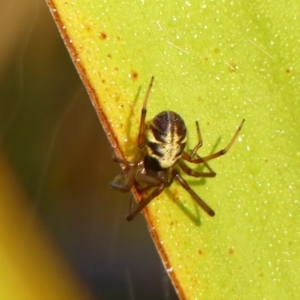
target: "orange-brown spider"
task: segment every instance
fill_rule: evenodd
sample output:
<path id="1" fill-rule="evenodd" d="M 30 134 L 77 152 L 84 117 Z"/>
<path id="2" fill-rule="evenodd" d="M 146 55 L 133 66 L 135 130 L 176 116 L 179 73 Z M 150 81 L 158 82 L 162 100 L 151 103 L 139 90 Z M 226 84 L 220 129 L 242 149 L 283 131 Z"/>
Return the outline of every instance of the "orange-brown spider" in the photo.
<path id="1" fill-rule="evenodd" d="M 115 180 L 110 183 L 110 186 L 123 192 L 129 192 L 133 186 L 142 191 L 154 188 L 147 196 L 138 203 L 134 209 L 130 211 L 126 218 L 130 222 L 148 203 L 162 192 L 165 188 L 170 186 L 175 178 L 181 185 L 193 198 L 208 215 L 214 216 L 215 212 L 199 197 L 180 174 L 179 168 L 189 175 L 195 177 L 215 177 L 216 173 L 212 170 L 206 162 L 223 155 L 228 151 L 237 137 L 245 121 L 243 120 L 226 148 L 205 157 L 200 157 L 197 153 L 198 149 L 202 146 L 202 139 L 198 122 L 196 122 L 196 126 L 198 138 L 198 142 L 190 154 L 184 151 L 187 139 L 187 130 L 183 119 L 176 113 L 172 111 L 164 111 L 158 114 L 146 125 L 147 102 L 153 85 L 154 77 L 152 77 L 145 97 L 141 115 L 138 139 L 138 146 L 140 150 L 134 161 L 130 162 L 113 155 L 113 160 L 123 166 L 123 171 L 122 175 L 117 176 Z M 202 172 L 196 171 L 187 166 L 184 161 L 187 161 L 194 164 L 204 164 L 209 172 Z M 125 180 L 123 185 L 120 183 L 120 179 Z"/>

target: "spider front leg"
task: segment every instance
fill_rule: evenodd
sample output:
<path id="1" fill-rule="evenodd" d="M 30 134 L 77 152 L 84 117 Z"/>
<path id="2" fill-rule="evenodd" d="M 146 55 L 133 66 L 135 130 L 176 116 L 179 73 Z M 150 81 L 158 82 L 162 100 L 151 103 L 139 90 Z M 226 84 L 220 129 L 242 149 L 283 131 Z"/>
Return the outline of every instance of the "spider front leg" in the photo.
<path id="1" fill-rule="evenodd" d="M 173 169 L 172 173 L 172 177 L 178 181 L 181 185 L 193 198 L 206 213 L 210 216 L 214 216 L 215 214 L 215 213 L 211 207 L 206 204 L 204 200 L 199 197 L 195 192 L 182 177 L 177 169 Z"/>
<path id="2" fill-rule="evenodd" d="M 137 180 L 136 178 L 140 168 L 142 163 L 143 165 L 144 156 L 141 151 L 133 163 L 118 157 L 115 154 L 112 150 L 113 161 L 125 166 L 126 167 L 122 167 L 124 173 L 117 176 L 110 184 L 111 188 L 117 189 L 123 192 L 128 192 L 133 186 Z M 145 142 L 146 120 L 145 122 L 147 111 L 147 103 L 153 84 L 154 78 L 152 75 L 144 101 L 143 107 L 141 111 L 141 115 L 140 122 L 138 138 L 138 147 L 141 149 L 145 147 Z M 124 184 L 120 184 L 119 181 L 126 179 Z M 136 209 L 138 213 L 143 207 L 140 209 Z M 134 216 L 129 219 L 132 219 L 135 215 Z"/>

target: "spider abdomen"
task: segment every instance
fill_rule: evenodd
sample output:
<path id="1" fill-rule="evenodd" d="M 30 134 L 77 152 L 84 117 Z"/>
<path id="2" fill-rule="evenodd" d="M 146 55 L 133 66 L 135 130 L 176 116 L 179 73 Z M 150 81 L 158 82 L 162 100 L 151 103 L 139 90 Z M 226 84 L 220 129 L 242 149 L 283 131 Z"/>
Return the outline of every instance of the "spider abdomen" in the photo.
<path id="1" fill-rule="evenodd" d="M 187 138 L 187 132 L 185 124 L 182 118 L 176 113 L 172 111 L 163 111 L 155 116 L 152 121 L 148 124 L 146 134 L 146 143 L 145 147 L 147 152 L 147 155 L 157 160 L 161 168 L 165 169 L 169 168 L 175 164 L 181 156 L 186 144 Z"/>

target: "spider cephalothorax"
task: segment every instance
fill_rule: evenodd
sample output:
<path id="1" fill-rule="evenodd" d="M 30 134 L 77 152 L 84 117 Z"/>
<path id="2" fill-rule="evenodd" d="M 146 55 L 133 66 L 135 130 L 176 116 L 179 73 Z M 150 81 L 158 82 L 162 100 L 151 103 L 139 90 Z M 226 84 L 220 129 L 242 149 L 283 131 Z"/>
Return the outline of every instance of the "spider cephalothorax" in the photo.
<path id="1" fill-rule="evenodd" d="M 113 159 L 124 166 L 125 173 L 121 175 L 125 178 L 125 182 L 120 185 L 119 180 L 120 176 L 110 183 L 111 187 L 124 192 L 128 191 L 134 186 L 141 190 L 153 189 L 145 198 L 141 200 L 133 210 L 129 212 L 126 219 L 131 220 L 153 199 L 161 193 L 165 188 L 170 186 L 174 180 L 177 180 L 181 185 L 210 216 L 214 216 L 215 212 L 198 196 L 181 175 L 179 169 L 183 171 L 187 174 L 194 177 L 213 177 L 217 175 L 209 166 L 206 162 L 220 156 L 225 154 L 236 139 L 245 121 L 244 118 L 227 147 L 213 154 L 201 158 L 197 153 L 198 149 L 202 146 L 202 141 L 199 124 L 196 121 L 196 126 L 198 138 L 198 142 L 190 154 L 184 151 L 187 140 L 187 130 L 183 119 L 176 113 L 172 111 L 164 111 L 158 114 L 146 125 L 147 103 L 155 77 L 152 77 L 145 97 L 144 104 L 142 109 L 138 139 L 138 146 L 140 150 L 134 161 L 130 162 L 122 159 L 114 155 Z M 196 171 L 187 166 L 184 161 L 187 161 L 194 164 L 204 164 L 209 172 L 202 172 Z"/>

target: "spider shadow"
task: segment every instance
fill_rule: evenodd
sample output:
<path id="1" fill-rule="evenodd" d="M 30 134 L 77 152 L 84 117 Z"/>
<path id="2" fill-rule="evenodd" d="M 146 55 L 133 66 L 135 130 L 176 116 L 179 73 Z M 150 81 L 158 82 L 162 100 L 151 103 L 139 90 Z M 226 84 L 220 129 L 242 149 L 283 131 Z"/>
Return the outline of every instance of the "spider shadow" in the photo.
<path id="1" fill-rule="evenodd" d="M 177 204 L 178 206 L 182 211 L 196 226 L 200 226 L 202 225 L 200 213 L 200 210 L 202 210 L 196 202 L 195 200 L 194 203 L 194 209 L 188 208 L 182 201 L 174 199 L 174 195 L 172 192 L 172 188 L 168 188 L 170 189 L 166 189 L 166 193 L 170 199 L 171 200 Z M 211 179 L 212 178 L 202 177 L 200 180 L 198 179 L 191 180 L 189 179 L 188 180 L 190 186 L 204 186 L 206 182 L 207 179 Z M 210 153 L 211 154 L 215 153 L 221 141 L 221 136 L 220 136 L 215 143 Z M 204 164 L 202 164 L 198 169 L 197 167 L 197 171 L 202 172 L 203 172 L 206 168 Z M 189 177 L 189 178 L 193 178 L 194 177 Z"/>
<path id="2" fill-rule="evenodd" d="M 126 135 L 127 137 L 131 137 L 132 135 L 131 133 L 133 132 L 132 127 L 132 126 L 136 126 L 136 122 L 134 121 L 133 114 L 134 109 L 136 106 L 139 99 L 142 87 L 141 85 L 140 85 L 136 94 L 134 98 L 133 105 L 131 108 L 129 113 L 127 119 L 128 120 L 126 126 Z M 131 151 L 131 149 L 126 149 L 129 151 Z M 133 148 L 134 150 L 134 147 L 130 147 Z"/>

